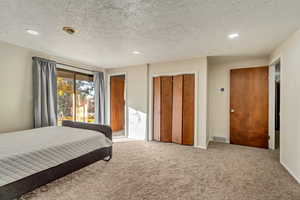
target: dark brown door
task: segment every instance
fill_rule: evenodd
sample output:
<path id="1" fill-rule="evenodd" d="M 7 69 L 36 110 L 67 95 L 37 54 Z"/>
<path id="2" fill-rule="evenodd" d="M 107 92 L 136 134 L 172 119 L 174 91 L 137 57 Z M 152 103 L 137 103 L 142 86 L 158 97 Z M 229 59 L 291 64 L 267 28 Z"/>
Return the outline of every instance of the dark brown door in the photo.
<path id="1" fill-rule="evenodd" d="M 123 75 L 119 76 L 112 76 L 110 79 L 110 85 L 111 105 L 111 125 L 112 131 L 119 131 L 124 130 L 125 118 L 125 101 L 124 97 L 125 89 L 125 77 L 126 76 Z"/>
<path id="2" fill-rule="evenodd" d="M 183 137 L 182 132 L 182 127 L 183 113 L 182 115 L 183 109 L 182 111 L 183 103 L 183 75 L 178 75 L 173 77 L 173 114 L 172 123 L 172 141 L 173 143 L 182 144 Z"/>
<path id="3" fill-rule="evenodd" d="M 190 145 L 194 145 L 194 89 L 195 85 L 194 81 L 194 75 L 181 75 L 173 76 L 173 102 L 172 135 L 172 142 L 179 144 Z"/>
<path id="4" fill-rule="evenodd" d="M 183 78 L 183 112 L 182 129 L 183 135 L 182 144 L 187 145 L 193 145 L 194 143 L 194 115 L 195 109 L 194 102 L 195 80 L 194 75 L 190 74 L 188 75 L 184 75 Z"/>
<path id="5" fill-rule="evenodd" d="M 257 67 L 255 68 L 247 68 L 231 70 L 230 77 L 230 140 L 231 144 L 245 145 L 248 146 L 264 148 L 268 148 L 268 67 Z"/>
<path id="6" fill-rule="evenodd" d="M 172 99 L 173 97 L 172 92 L 173 92 L 172 88 L 173 86 L 172 81 L 172 77 L 170 76 L 164 76 L 166 77 L 161 77 L 161 122 L 161 130 L 160 141 L 165 142 L 172 142 Z"/>
<path id="7" fill-rule="evenodd" d="M 160 141 L 161 125 L 160 126 L 161 122 L 161 79 L 160 77 L 157 77 L 153 78 L 153 114 L 154 112 L 153 119 L 153 127 L 154 137 L 153 135 L 154 140 L 159 141 Z"/>
<path id="8" fill-rule="evenodd" d="M 164 76 L 162 77 L 157 77 L 153 79 L 154 85 L 154 114 L 153 118 L 154 132 L 154 140 L 165 142 L 171 142 L 172 140 L 172 97 L 173 99 L 172 92 L 172 76 Z"/>

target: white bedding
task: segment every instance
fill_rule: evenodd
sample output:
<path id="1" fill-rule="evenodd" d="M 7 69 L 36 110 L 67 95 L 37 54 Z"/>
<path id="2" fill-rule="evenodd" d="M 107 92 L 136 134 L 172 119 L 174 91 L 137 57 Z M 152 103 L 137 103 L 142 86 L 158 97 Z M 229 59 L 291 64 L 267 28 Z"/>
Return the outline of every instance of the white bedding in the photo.
<path id="1" fill-rule="evenodd" d="M 54 167 L 65 162 L 91 152 L 100 148 L 112 146 L 112 142 L 103 134 L 99 132 L 83 129 L 64 127 L 48 127 L 46 128 L 42 128 L 23 131 L 3 134 L 0 134 L 0 187 L 9 183 L 13 182 L 49 168 Z"/>

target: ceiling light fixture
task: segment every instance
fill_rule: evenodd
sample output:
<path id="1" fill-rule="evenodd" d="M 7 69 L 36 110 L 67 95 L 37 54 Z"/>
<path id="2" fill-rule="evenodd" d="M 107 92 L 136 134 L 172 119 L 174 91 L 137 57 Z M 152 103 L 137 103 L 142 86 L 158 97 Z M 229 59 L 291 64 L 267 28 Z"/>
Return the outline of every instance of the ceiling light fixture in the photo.
<path id="1" fill-rule="evenodd" d="M 239 34 L 237 33 L 232 33 L 234 34 L 230 34 L 229 33 L 228 38 L 233 39 L 240 37 L 239 36 Z"/>
<path id="2" fill-rule="evenodd" d="M 69 34 L 71 35 L 75 33 L 76 32 L 74 28 L 70 27 L 63 27 L 63 31 L 64 31 Z"/>
<path id="3" fill-rule="evenodd" d="M 142 53 L 138 51 L 134 51 L 133 50 L 132 54 L 138 55 Z"/>
<path id="4" fill-rule="evenodd" d="M 26 31 L 28 34 L 35 35 L 39 35 L 39 32 L 35 31 L 36 30 L 26 29 Z"/>

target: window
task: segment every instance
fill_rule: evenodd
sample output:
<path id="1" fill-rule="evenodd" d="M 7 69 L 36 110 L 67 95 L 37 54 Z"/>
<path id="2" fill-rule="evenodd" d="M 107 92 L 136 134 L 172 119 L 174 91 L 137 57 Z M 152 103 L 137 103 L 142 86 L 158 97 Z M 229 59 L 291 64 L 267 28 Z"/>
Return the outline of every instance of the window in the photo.
<path id="1" fill-rule="evenodd" d="M 62 124 L 62 120 L 72 120 L 82 122 L 88 122 L 90 123 L 95 122 L 95 89 L 92 75 L 85 74 L 77 72 L 61 69 L 57 69 L 57 85 L 58 107 L 58 124 Z"/>

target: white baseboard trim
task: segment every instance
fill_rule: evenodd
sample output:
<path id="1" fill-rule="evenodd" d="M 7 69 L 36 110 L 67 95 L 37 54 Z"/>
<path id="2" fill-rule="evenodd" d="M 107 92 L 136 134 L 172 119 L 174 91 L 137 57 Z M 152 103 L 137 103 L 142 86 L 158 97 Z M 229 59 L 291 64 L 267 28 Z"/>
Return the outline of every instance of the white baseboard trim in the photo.
<path id="1" fill-rule="evenodd" d="M 284 163 L 280 162 L 283 166 L 295 180 L 300 184 L 300 179 L 296 176 L 295 175 Z"/>
<path id="2" fill-rule="evenodd" d="M 201 145 L 195 146 L 195 148 L 199 148 L 202 149 L 207 150 L 210 142 L 212 141 L 210 140 L 208 140 L 206 144 L 206 146 Z"/>
<path id="3" fill-rule="evenodd" d="M 207 150 L 208 148 L 208 147 L 210 140 L 208 140 L 206 144 L 206 146 L 201 145 L 195 146 L 193 147 L 202 149 Z"/>
<path id="4" fill-rule="evenodd" d="M 203 145 L 199 146 L 195 146 L 193 147 L 202 149 L 207 150 L 207 146 L 201 146 Z"/>

